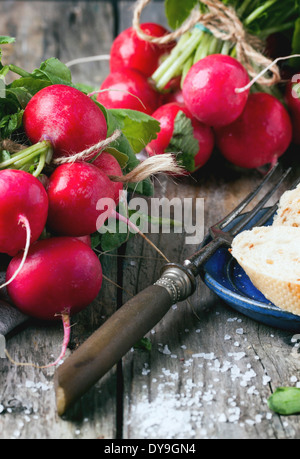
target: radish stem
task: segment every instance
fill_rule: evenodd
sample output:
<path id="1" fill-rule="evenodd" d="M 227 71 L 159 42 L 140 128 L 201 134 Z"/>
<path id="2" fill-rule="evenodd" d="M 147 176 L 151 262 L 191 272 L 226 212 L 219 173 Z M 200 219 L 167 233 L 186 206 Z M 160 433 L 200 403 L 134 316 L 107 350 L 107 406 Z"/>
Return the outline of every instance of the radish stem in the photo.
<path id="1" fill-rule="evenodd" d="M 39 160 L 37 168 L 33 174 L 36 178 L 41 172 L 46 162 L 48 164 L 51 162 L 53 151 L 51 142 L 47 140 L 44 140 L 32 146 L 25 148 L 18 152 L 11 154 L 11 157 L 7 160 L 0 162 L 0 170 L 8 168 L 23 169 L 27 166 L 27 169 L 35 165 L 35 161 L 38 156 Z"/>
<path id="2" fill-rule="evenodd" d="M 22 77 L 29 77 L 32 75 L 23 69 L 19 67 L 12 64 L 9 65 L 9 70 L 21 76 Z"/>
<path id="3" fill-rule="evenodd" d="M 270 7 L 278 1 L 276 0 L 269 0 L 263 5 L 262 5 L 255 10 L 244 20 L 244 24 L 247 25 L 251 24 L 251 23 L 263 13 Z"/>
<path id="4" fill-rule="evenodd" d="M 158 80 L 164 75 L 165 71 L 169 68 L 172 63 L 174 63 L 184 47 L 191 37 L 191 34 L 192 33 L 188 32 L 182 36 L 179 40 L 175 48 L 174 47 L 170 54 L 162 63 L 157 69 L 151 77 L 155 80 L 154 81 Z"/>
<path id="5" fill-rule="evenodd" d="M 166 59 L 156 72 L 151 76 L 156 83 L 157 90 L 163 89 L 166 85 L 172 78 L 178 74 L 185 62 L 190 56 L 197 48 L 205 32 L 196 28 L 192 32 L 190 38 L 180 46 L 178 48 L 174 54 L 171 51 L 170 57 Z"/>
<path id="6" fill-rule="evenodd" d="M 145 239 L 164 259 L 168 262 L 170 262 L 169 261 L 163 253 L 157 247 L 154 243 L 147 238 L 143 232 L 141 232 L 139 228 L 134 224 L 128 218 L 123 216 L 114 210 L 112 210 L 112 212 L 111 216 L 112 216 L 125 223 L 137 233 Z"/>

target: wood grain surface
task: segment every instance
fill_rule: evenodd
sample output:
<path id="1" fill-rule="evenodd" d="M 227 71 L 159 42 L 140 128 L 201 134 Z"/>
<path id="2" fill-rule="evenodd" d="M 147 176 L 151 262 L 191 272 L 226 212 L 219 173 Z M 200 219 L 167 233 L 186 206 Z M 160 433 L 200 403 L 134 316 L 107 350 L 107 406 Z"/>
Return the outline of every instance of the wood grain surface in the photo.
<path id="1" fill-rule="evenodd" d="M 151 350 L 133 349 L 61 418 L 56 413 L 53 379 L 54 368 L 43 370 L 28 366 L 18 366 L 5 359 L 0 359 L 0 439 L 7 439 L 295 439 L 300 437 L 299 416 L 280 417 L 269 410 L 266 400 L 278 386 L 300 386 L 300 359 L 293 340 L 295 333 L 266 326 L 234 311 L 219 299 L 199 280 L 195 294 L 187 301 L 174 305 L 163 319 L 147 336 L 151 344 Z M 82 57 L 109 53 L 116 25 L 122 30 L 131 25 L 133 2 L 119 1 L 119 21 L 114 21 L 115 3 L 102 1 L 25 1 L 3 0 L 0 4 L 0 34 L 16 36 L 16 44 L 4 47 L 4 63 L 12 62 L 30 71 L 47 58 L 54 56 L 65 62 Z M 98 298 L 83 312 L 74 317 L 68 356 L 118 308 L 128 299 L 157 279 L 164 261 L 141 237 L 135 236 L 120 251 L 102 255 L 101 260 L 106 278 Z M 204 198 L 204 231 L 235 206 L 262 179 L 258 171 L 237 171 L 216 155 L 209 163 L 194 176 L 176 180 L 163 176 L 155 177 L 155 197 Z M 53 361 L 60 352 L 63 331 L 60 323 L 48 324 L 31 321 L 7 339 L 7 349 L 15 361 L 40 365 Z M 148 235 L 171 261 L 181 262 L 195 251 L 196 245 L 186 244 L 185 234 L 165 234 L 161 233 Z M 73 66 L 72 70 L 74 81 L 98 86 L 108 73 L 108 61 Z M 153 20 L 165 24 L 162 3 L 155 2 L 145 10 L 143 20 Z M 290 154 L 285 161 L 292 163 L 295 177 L 300 173 L 297 158 Z"/>

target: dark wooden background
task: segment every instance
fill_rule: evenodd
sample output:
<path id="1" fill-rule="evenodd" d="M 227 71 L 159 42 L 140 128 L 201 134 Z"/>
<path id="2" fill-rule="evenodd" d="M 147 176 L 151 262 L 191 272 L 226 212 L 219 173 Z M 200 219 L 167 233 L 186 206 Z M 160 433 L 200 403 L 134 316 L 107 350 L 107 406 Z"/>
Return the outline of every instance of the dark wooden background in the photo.
<path id="1" fill-rule="evenodd" d="M 57 417 L 53 384 L 54 369 L 43 370 L 12 365 L 7 359 L 0 359 L 0 438 L 5 439 L 148 439 L 222 439 L 289 439 L 300 438 L 299 416 L 281 417 L 269 411 L 266 400 L 278 386 L 300 384 L 300 358 L 294 350 L 293 333 L 265 326 L 237 313 L 222 302 L 200 281 L 192 300 L 175 305 L 148 336 L 153 350 L 134 349 L 61 418 Z M 108 53 L 115 34 L 131 25 L 133 2 L 119 1 L 27 1 L 1 0 L 0 5 L 0 34 L 17 37 L 16 44 L 4 47 L 4 63 L 12 62 L 30 71 L 39 66 L 42 60 L 54 56 L 65 62 L 84 57 Z M 79 345 L 130 297 L 157 279 L 163 261 L 143 239 L 136 236 L 118 253 L 111 253 L 101 257 L 106 280 L 97 300 L 73 320 L 72 335 L 68 355 Z M 201 197 L 205 199 L 205 229 L 233 208 L 242 197 L 252 189 L 261 177 L 257 171 L 238 171 L 216 156 L 194 177 L 176 180 L 160 176 L 155 179 L 156 197 Z M 32 323 L 7 340 L 7 348 L 15 361 L 32 362 L 42 365 L 55 359 L 59 353 L 62 339 L 62 328 L 60 324 L 51 325 Z M 173 261 L 181 262 L 197 248 L 185 243 L 185 234 L 152 234 L 151 239 Z M 108 61 L 71 66 L 74 81 L 98 86 L 108 73 Z M 166 24 L 162 2 L 153 2 L 144 12 L 142 20 Z M 299 172 L 298 161 L 292 157 L 295 177 Z"/>

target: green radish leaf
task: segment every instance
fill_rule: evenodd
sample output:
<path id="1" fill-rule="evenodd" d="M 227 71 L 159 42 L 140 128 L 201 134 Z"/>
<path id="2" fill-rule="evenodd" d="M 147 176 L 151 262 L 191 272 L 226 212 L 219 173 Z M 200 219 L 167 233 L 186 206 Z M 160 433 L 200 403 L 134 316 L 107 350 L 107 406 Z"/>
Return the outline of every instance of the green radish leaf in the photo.
<path id="1" fill-rule="evenodd" d="M 24 109 L 31 98 L 32 96 L 28 91 L 26 88 L 21 87 L 17 87 L 15 88 L 7 88 L 6 90 L 6 94 L 7 96 L 11 95 L 11 96 L 15 97 L 21 108 Z"/>
<path id="2" fill-rule="evenodd" d="M 96 89 L 96 88 L 89 85 L 88 85 L 81 83 L 77 83 L 73 86 L 82 92 L 86 93 L 84 94 L 89 94 L 95 91 Z M 93 98 L 94 100 L 94 95 Z"/>
<path id="3" fill-rule="evenodd" d="M 100 245 L 101 241 L 101 234 L 98 232 L 93 233 L 90 237 L 91 237 L 91 245 L 92 249 L 95 249 Z"/>
<path id="4" fill-rule="evenodd" d="M 295 22 L 295 26 L 292 41 L 292 50 L 291 54 L 300 54 L 300 18 L 298 18 Z M 293 67 L 298 68 L 300 64 L 300 60 L 299 58 L 289 59 L 289 65 Z"/>
<path id="5" fill-rule="evenodd" d="M 123 131 L 124 126 L 121 120 L 118 112 L 116 117 L 115 110 L 109 109 L 111 110 L 106 109 L 100 104 L 98 104 L 105 116 L 108 127 L 108 131 L 107 136 L 111 136 L 116 129 L 120 129 L 122 133 L 119 138 L 110 144 L 110 148 L 112 148 L 116 151 L 120 152 L 123 156 L 123 159 L 126 155 L 128 159 L 125 166 L 121 165 L 125 174 L 131 171 L 140 164 L 139 160 L 136 156 L 131 144 L 126 135 Z M 152 183 L 150 179 L 146 179 L 142 182 L 136 183 L 129 183 L 127 186 L 127 190 L 148 196 L 153 196 L 153 187 Z"/>
<path id="6" fill-rule="evenodd" d="M 3 139 L 10 138 L 13 133 L 22 126 L 23 110 L 20 110 L 15 113 L 9 115 L 3 116 L 0 120 L 0 137 Z"/>
<path id="7" fill-rule="evenodd" d="M 108 147 L 104 150 L 108 153 L 115 157 L 119 163 L 121 167 L 121 168 L 125 167 L 128 162 L 128 156 L 120 151 L 113 147 Z"/>
<path id="8" fill-rule="evenodd" d="M 12 89 L 16 88 L 20 88 L 28 93 L 31 97 L 34 95 L 39 91 L 44 88 L 51 85 L 51 83 L 49 80 L 37 78 L 30 76 L 28 77 L 22 77 L 12 82 L 9 88 Z"/>
<path id="9" fill-rule="evenodd" d="M 10 153 L 6 150 L 2 150 L 2 152 L 0 149 L 0 163 L 1 163 L 10 159 L 11 157 Z"/>
<path id="10" fill-rule="evenodd" d="M 1 36 L 0 34 L 0 45 L 5 44 L 10 44 L 15 42 L 15 38 L 7 36 Z"/>
<path id="11" fill-rule="evenodd" d="M 141 194 L 147 196 L 153 196 L 154 192 L 154 187 L 152 182 L 150 178 L 146 178 L 142 183 L 143 188 L 142 189 Z"/>
<path id="12" fill-rule="evenodd" d="M 110 219 L 108 219 L 104 226 L 107 228 L 106 232 L 101 235 L 101 247 L 104 252 L 113 250 L 117 249 L 123 245 L 127 241 L 136 234 L 129 230 L 128 225 L 124 222 L 118 220 L 114 222 L 115 228 L 113 224 L 113 229 L 110 229 Z M 126 210 L 123 203 L 119 203 L 118 212 L 124 216 L 128 217 L 129 215 Z"/>
<path id="13" fill-rule="evenodd" d="M 117 249 L 127 242 L 127 240 L 133 236 L 134 236 L 134 234 L 129 232 L 127 234 L 116 232 L 118 233 L 112 233 L 106 232 L 108 233 L 103 234 L 101 238 L 101 247 L 104 252 L 111 251 Z"/>
<path id="14" fill-rule="evenodd" d="M 134 110 L 124 109 L 111 109 L 110 111 L 118 121 L 120 128 L 128 140 L 134 152 L 137 153 L 141 152 L 150 141 L 156 138 L 160 128 L 159 122 L 152 117 L 146 114 Z"/>
<path id="15" fill-rule="evenodd" d="M 175 118 L 173 134 L 170 142 L 168 147 L 165 152 L 175 153 L 177 162 L 185 168 L 188 172 L 193 172 L 195 168 L 195 161 L 194 159 L 199 150 L 199 144 L 193 133 L 193 127 L 190 119 L 180 110 Z"/>
<path id="16" fill-rule="evenodd" d="M 47 79 L 53 84 L 59 84 L 72 85 L 72 78 L 70 69 L 64 64 L 56 58 L 52 57 L 41 63 L 40 68 L 36 69 L 32 72 L 32 76 L 41 79 Z"/>
<path id="17" fill-rule="evenodd" d="M 125 170 L 127 172 L 131 171 L 135 167 L 140 163 L 134 152 L 126 136 L 122 132 L 119 138 L 110 144 L 110 147 L 122 153 L 128 157 L 128 159 Z M 106 119 L 107 124 L 108 128 L 107 133 L 107 137 L 111 136 L 117 129 L 122 130 L 122 127 L 117 117 L 115 117 L 111 110 L 108 110 L 100 104 L 99 105 Z"/>
<path id="18" fill-rule="evenodd" d="M 165 0 L 165 12 L 168 22 L 169 26 L 173 29 L 177 29 L 189 16 L 194 7 L 199 3 L 198 0 Z"/>
<path id="19" fill-rule="evenodd" d="M 268 399 L 268 405 L 271 410 L 279 414 L 286 415 L 296 414 L 300 413 L 300 388 L 290 387 L 279 387 Z"/>
<path id="20" fill-rule="evenodd" d="M 134 236 L 137 234 L 129 230 L 126 223 L 118 221 L 116 223 L 116 227 L 110 230 L 109 219 L 106 224 L 107 231 L 103 234 L 97 233 L 98 235 L 93 235 L 94 243 L 95 248 L 100 244 L 103 251 L 110 251 L 118 248 Z M 128 218 L 143 232 L 148 231 L 150 223 L 159 226 L 165 226 L 168 228 L 182 227 L 182 223 L 172 219 L 153 217 L 136 210 L 125 207 L 121 201 L 118 208 L 119 213 Z"/>
<path id="21" fill-rule="evenodd" d="M 135 348 L 133 349 L 138 349 L 148 351 L 150 352 L 152 349 L 152 344 L 149 338 L 143 337 L 145 338 L 140 339 L 133 347 Z"/>

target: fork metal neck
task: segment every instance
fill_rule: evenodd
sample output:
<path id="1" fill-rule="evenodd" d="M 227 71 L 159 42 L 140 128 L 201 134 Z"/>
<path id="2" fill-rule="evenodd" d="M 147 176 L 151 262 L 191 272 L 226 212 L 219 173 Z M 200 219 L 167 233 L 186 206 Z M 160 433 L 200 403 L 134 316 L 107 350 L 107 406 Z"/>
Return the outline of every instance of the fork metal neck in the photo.
<path id="1" fill-rule="evenodd" d="M 217 237 L 191 256 L 191 257 L 184 261 L 184 267 L 188 268 L 195 276 L 199 275 L 202 267 L 219 248 L 224 247 L 230 247 L 230 242 L 226 239 L 221 237 Z"/>
<path id="2" fill-rule="evenodd" d="M 164 287 L 168 292 L 174 305 L 178 301 L 186 300 L 196 290 L 196 277 L 201 273 L 201 268 L 218 249 L 225 246 L 230 246 L 230 242 L 225 238 L 220 236 L 213 239 L 192 256 L 186 260 L 182 265 L 177 263 L 168 263 L 162 268 L 161 276 L 155 284 Z"/>

